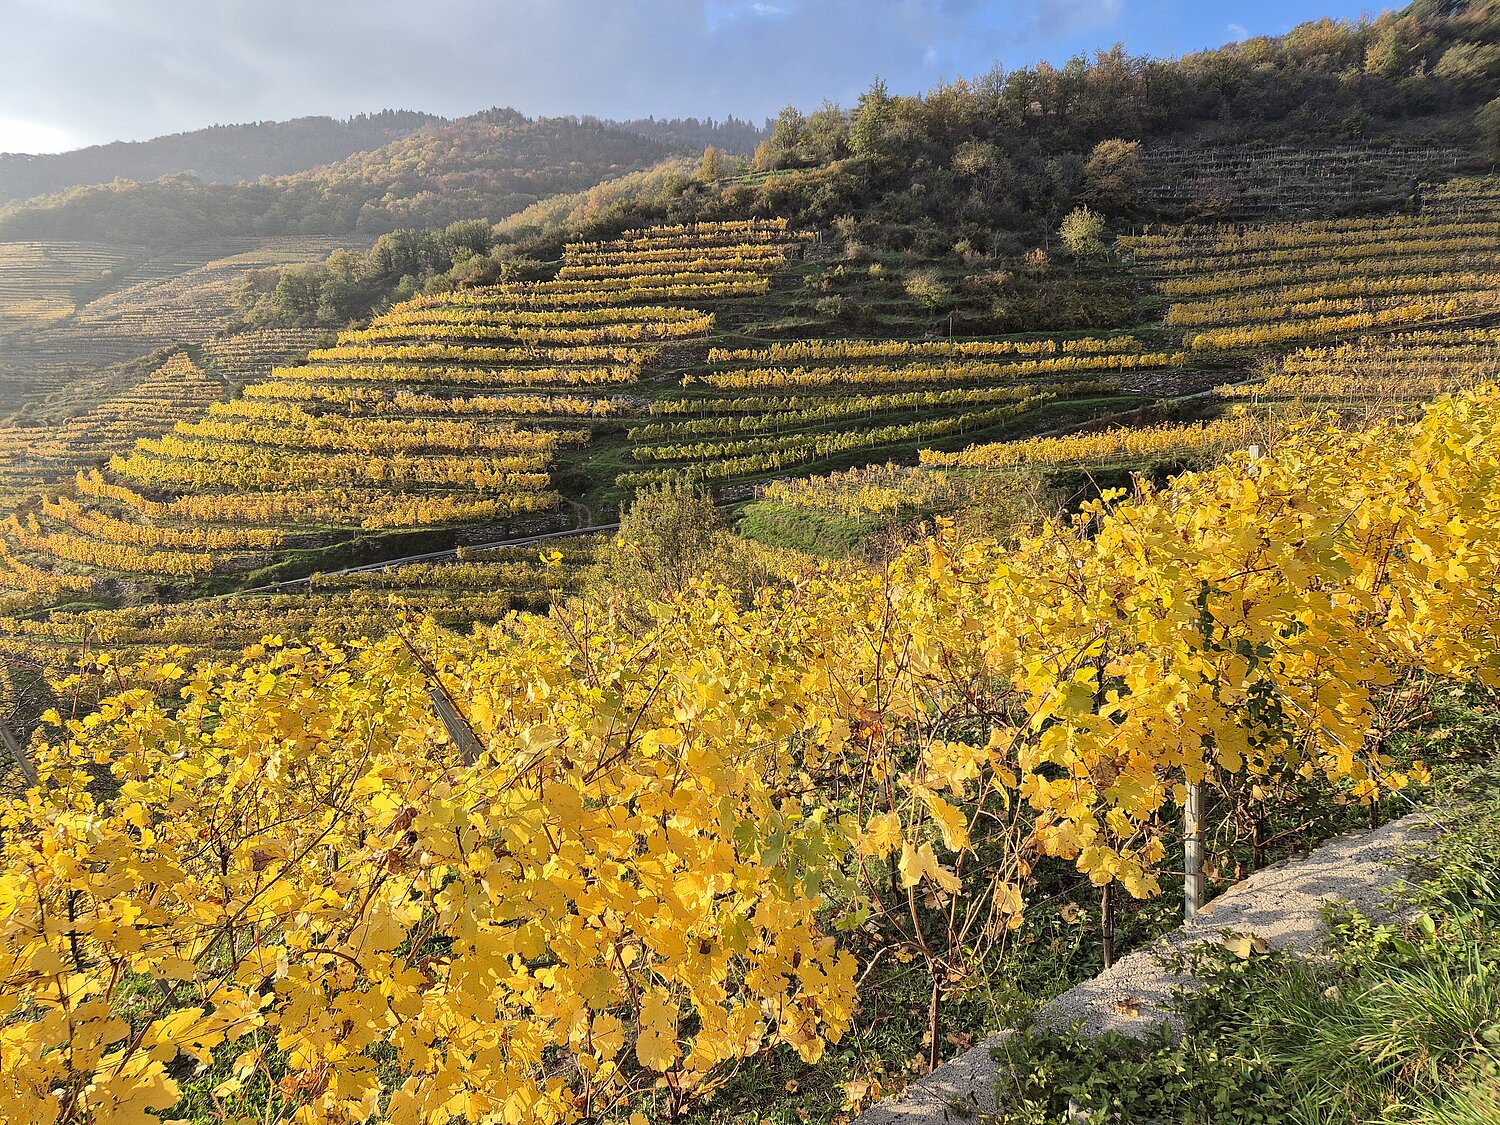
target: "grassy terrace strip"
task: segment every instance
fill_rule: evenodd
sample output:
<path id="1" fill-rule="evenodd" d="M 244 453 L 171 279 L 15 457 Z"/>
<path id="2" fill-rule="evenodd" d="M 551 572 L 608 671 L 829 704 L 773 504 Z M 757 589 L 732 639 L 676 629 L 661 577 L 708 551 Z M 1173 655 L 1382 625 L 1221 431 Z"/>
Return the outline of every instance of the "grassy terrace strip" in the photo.
<path id="1" fill-rule="evenodd" d="M 943 506 L 955 495 L 954 478 L 947 473 L 915 471 L 910 467 L 889 463 L 847 470 L 818 477 L 772 481 L 760 491 L 759 498 L 773 503 L 852 516 L 892 513 Z"/>

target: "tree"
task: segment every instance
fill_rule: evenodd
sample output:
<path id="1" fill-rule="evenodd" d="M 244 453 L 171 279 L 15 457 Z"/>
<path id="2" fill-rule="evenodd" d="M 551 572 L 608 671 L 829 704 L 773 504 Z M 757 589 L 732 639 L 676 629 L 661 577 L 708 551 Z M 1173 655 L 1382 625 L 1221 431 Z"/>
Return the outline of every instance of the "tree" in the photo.
<path id="1" fill-rule="evenodd" d="M 665 596 L 685 589 L 710 568 L 716 537 L 728 527 L 707 491 L 691 481 L 672 482 L 640 490 L 628 509 L 622 513 L 620 527 L 610 547 L 601 554 L 592 580 L 649 596 Z"/>
<path id="2" fill-rule="evenodd" d="M 847 155 L 849 144 L 849 124 L 847 115 L 841 108 L 830 102 L 826 102 L 806 118 L 804 138 L 808 154 L 817 164 L 827 164 Z"/>
<path id="3" fill-rule="evenodd" d="M 884 81 L 877 77 L 868 91 L 860 97 L 850 132 L 849 147 L 857 156 L 878 156 L 884 154 L 892 119 L 892 101 Z"/>
<path id="4" fill-rule="evenodd" d="M 1438 77 L 1463 85 L 1472 85 L 1486 82 L 1500 70 L 1500 46 L 1492 43 L 1470 43 L 1455 44 L 1444 53 L 1436 65 L 1433 73 Z"/>
<path id="5" fill-rule="evenodd" d="M 1064 218 L 1058 232 L 1063 244 L 1074 257 L 1082 259 L 1101 257 L 1105 252 L 1104 236 L 1106 228 L 1103 217 L 1084 204 L 1071 212 Z"/>
<path id="6" fill-rule="evenodd" d="M 712 183 L 724 178 L 726 174 L 725 163 L 722 155 L 716 147 L 710 145 L 705 148 L 698 167 L 697 178 L 706 183 Z"/>
<path id="7" fill-rule="evenodd" d="M 955 172 L 966 177 L 977 179 L 990 175 L 1002 159 L 994 144 L 970 140 L 960 144 L 954 154 L 951 165 Z"/>
<path id="8" fill-rule="evenodd" d="M 1146 176 L 1140 164 L 1140 142 L 1115 138 L 1102 141 L 1095 145 L 1084 167 L 1087 198 L 1104 212 L 1119 214 L 1132 210 L 1139 203 L 1139 190 Z"/>
<path id="9" fill-rule="evenodd" d="M 952 291 L 942 280 L 940 275 L 934 270 L 922 270 L 909 275 L 904 284 L 904 291 L 930 313 L 936 311 L 951 299 Z"/>
<path id="10" fill-rule="evenodd" d="M 1392 21 L 1377 31 L 1366 49 L 1364 67 L 1365 73 L 1395 80 L 1408 72 L 1412 52 L 1402 24 Z"/>
<path id="11" fill-rule="evenodd" d="M 752 171 L 759 172 L 765 172 L 770 171 L 777 167 L 777 159 L 776 152 L 770 140 L 764 140 L 757 145 L 749 166 Z"/>
<path id="12" fill-rule="evenodd" d="M 791 105 L 782 109 L 773 127 L 769 141 L 771 158 L 777 168 L 794 164 L 800 160 L 802 148 L 805 140 L 806 120 L 802 112 Z"/>

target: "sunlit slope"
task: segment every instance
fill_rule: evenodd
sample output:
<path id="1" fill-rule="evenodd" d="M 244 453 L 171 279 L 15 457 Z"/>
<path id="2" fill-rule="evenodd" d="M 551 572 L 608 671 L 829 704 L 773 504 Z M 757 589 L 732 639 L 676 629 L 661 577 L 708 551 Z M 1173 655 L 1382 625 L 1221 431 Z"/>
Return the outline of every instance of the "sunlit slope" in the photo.
<path id="1" fill-rule="evenodd" d="M 1192 410 L 1218 415 L 1207 420 L 1077 428 L 1077 432 L 980 444 L 948 452 L 924 451 L 920 462 L 930 470 L 986 471 L 1141 468 L 1176 462 L 1209 463 L 1233 448 L 1273 440 L 1280 421 L 1312 411 L 1339 410 L 1351 421 L 1368 421 L 1500 377 L 1500 178 L 1469 176 L 1421 192 L 1418 213 L 1366 219 L 1168 227 L 1120 240 L 1120 248 L 1141 270 L 1155 275 L 1158 291 L 1169 300 L 1163 327 L 1182 333 L 1185 362 L 1225 364 L 1234 374 Z M 860 514 L 891 510 L 927 511 L 925 499 L 940 486 L 930 477 L 897 472 L 835 475 L 772 491 L 772 501 L 794 509 Z M 946 504 L 961 503 L 971 492 L 961 475 L 942 485 Z"/>
<path id="2" fill-rule="evenodd" d="M 672 152 L 666 145 L 598 122 L 526 117 L 514 111 L 498 109 L 422 129 L 384 145 L 307 171 L 240 184 L 205 184 L 186 176 L 76 188 L 0 207 L 0 239 L 49 239 L 65 237 L 127 242 L 159 248 L 233 236 L 273 237 L 294 234 L 372 238 L 393 229 L 442 227 L 455 220 L 482 217 L 494 222 L 550 195 L 580 191 L 609 178 L 654 165 Z"/>
<path id="3" fill-rule="evenodd" d="M 339 244 L 329 239 L 287 238 L 266 240 L 240 239 L 201 243 L 157 255 L 136 247 L 70 243 L 0 243 L 0 418 L 23 412 L 22 425 L 52 425 L 105 402 L 118 390 L 118 369 L 167 349 L 213 344 L 231 333 L 243 315 L 234 288 L 247 272 L 268 266 L 294 265 L 322 259 Z"/>
<path id="4" fill-rule="evenodd" d="M 588 445 L 593 423 L 638 413 L 640 373 L 669 344 L 703 339 L 714 325 L 709 306 L 723 297 L 762 291 L 795 241 L 783 223 L 741 222 L 638 231 L 617 243 L 573 247 L 558 279 L 418 299 L 397 308 L 297 366 L 279 368 L 234 400 L 215 404 L 198 421 L 184 421 L 77 478 L 77 495 L 22 508 L 4 531 L 11 553 L 39 570 L 180 578 L 251 567 L 285 546 L 307 546 L 359 532 L 497 523 L 554 509 L 560 500 L 551 475 L 558 451 Z M 17 585 L 36 585 L 33 574 L 17 570 Z"/>
<path id="5" fill-rule="evenodd" d="M 1293 345 L 1376 330 L 1411 329 L 1487 316 L 1500 309 L 1500 179 L 1459 179 L 1424 194 L 1420 213 L 1379 218 L 1178 228 L 1120 240 L 1139 267 L 1161 276 L 1160 291 L 1172 301 L 1165 323 L 1184 332 L 1184 342 L 1193 352 L 1210 353 Z"/>
<path id="6" fill-rule="evenodd" d="M 16 332 L 44 327 L 75 312 L 77 289 L 95 285 L 131 260 L 131 248 L 95 243 L 69 241 L 47 242 L 22 241 L 0 243 L 0 340 Z"/>
<path id="7" fill-rule="evenodd" d="M 119 179 L 149 182 L 163 176 L 191 171 L 204 180 L 227 182 L 253 180 L 263 175 L 288 174 L 347 158 L 351 154 L 383 145 L 417 130 L 441 124 L 443 120 L 424 113 L 392 110 L 337 120 L 326 117 L 303 117 L 285 121 L 222 125 L 135 142 L 116 142 L 55 154 L 0 153 L 0 202 L 25 199 L 83 184 L 107 184 Z"/>
<path id="8" fill-rule="evenodd" d="M 631 427 L 632 457 L 644 467 L 620 476 L 620 483 L 639 486 L 678 476 L 714 481 L 808 468 L 831 459 L 879 460 L 885 451 L 985 431 L 1044 428 L 1048 412 L 1061 408 L 1096 411 L 1140 393 L 1150 379 L 1180 376 L 1185 356 L 1148 347 L 1133 336 L 1121 335 L 1106 338 L 948 341 L 810 340 L 750 348 L 712 350 L 705 373 L 683 377 L 683 394 L 661 398 L 652 404 L 652 421 Z"/>

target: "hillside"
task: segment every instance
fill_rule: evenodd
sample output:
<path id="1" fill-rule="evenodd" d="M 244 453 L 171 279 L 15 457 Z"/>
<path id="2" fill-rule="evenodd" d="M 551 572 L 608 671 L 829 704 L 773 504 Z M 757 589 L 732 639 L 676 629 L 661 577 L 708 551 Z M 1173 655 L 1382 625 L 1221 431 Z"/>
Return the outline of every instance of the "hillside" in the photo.
<path id="1" fill-rule="evenodd" d="M 212 238 L 301 235 L 367 238 L 402 227 L 441 227 L 455 220 L 482 218 L 495 222 L 546 196 L 578 190 L 663 159 L 670 150 L 657 142 L 598 123 L 563 119 L 532 120 L 510 110 L 492 111 L 425 128 L 388 144 L 294 175 L 265 177 L 244 184 L 216 184 L 181 175 L 155 182 L 111 184 L 77 188 L 0 207 L 0 241 L 65 239 L 166 247 Z"/>
<path id="2" fill-rule="evenodd" d="M 421 238 L 379 238 L 382 232 L 465 219 L 477 222 L 482 237 L 466 234 L 463 254 L 489 248 L 485 225 L 557 192 L 572 192 L 660 159 L 666 150 L 654 142 L 598 123 L 534 122 L 502 110 L 447 124 L 426 126 L 404 139 L 294 177 L 266 177 L 246 184 L 207 184 L 183 175 L 145 184 L 123 182 L 86 188 L 0 208 L 0 415 L 27 410 L 22 426 L 45 426 L 108 398 L 109 370 L 162 349 L 207 344 L 247 328 L 242 292 L 252 274 L 322 263 L 332 251 L 368 248 L 385 285 L 416 285 L 452 266 L 459 246 L 421 247 Z M 337 303 L 318 323 L 346 324 L 353 314 Z M 249 325 L 254 331 L 304 327 L 294 324 Z M 19 480 L 13 464 L 2 471 Z"/>
<path id="3" fill-rule="evenodd" d="M 1425 0 L 1358 24 L 1324 20 L 1176 60 L 1109 52 L 894 96 L 878 80 L 854 107 L 784 112 L 747 161 L 682 154 L 604 123 L 480 114 L 296 176 L 219 187 L 185 180 L 78 191 L 0 211 L 0 294 L 16 409 L 0 429 L 0 902 L 1 1118 L 92 1125 L 118 1119 L 839 1125 L 1175 929 L 1185 912 L 1216 933 L 1213 897 L 1334 836 L 1428 805 L 1447 833 L 1412 881 L 1410 924 L 1330 913 L 1334 947 L 1308 970 L 1236 930 L 1206 950 L 1205 990 L 1180 1013 L 1189 1041 L 1023 1035 L 998 1075 L 1014 1125 L 1065 1125 L 1081 1113 L 1265 1125 L 1490 1125 L 1500 1083 L 1500 805 L 1500 173 L 1500 1 Z M 1110 1020 L 1133 1026 L 1154 1012 L 1131 992 L 1109 996 Z"/>
<path id="4" fill-rule="evenodd" d="M 49 155 L 0 153 L 0 204 L 60 192 L 80 185 L 107 184 L 116 180 L 149 181 L 176 174 L 188 174 L 207 183 L 234 183 L 290 174 L 345 159 L 355 153 L 381 147 L 426 127 L 442 124 L 442 119 L 423 113 L 389 110 L 340 120 L 324 117 L 304 117 L 288 121 L 224 125 L 137 142 L 117 142 Z"/>
<path id="5" fill-rule="evenodd" d="M 695 153 L 713 147 L 723 152 L 749 157 L 770 134 L 770 122 L 757 125 L 730 115 L 722 120 L 690 118 L 646 118 L 604 123 Z"/>

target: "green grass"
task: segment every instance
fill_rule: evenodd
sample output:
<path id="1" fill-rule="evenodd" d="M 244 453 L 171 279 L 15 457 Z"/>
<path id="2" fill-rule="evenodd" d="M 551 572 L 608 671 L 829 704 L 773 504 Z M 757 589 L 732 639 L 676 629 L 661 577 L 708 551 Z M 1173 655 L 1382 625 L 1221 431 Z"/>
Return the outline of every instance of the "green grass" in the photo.
<path id="1" fill-rule="evenodd" d="M 1332 913 L 1327 955 L 1311 962 L 1275 952 L 1243 959 L 1215 945 L 1191 953 L 1189 965 L 1206 982 L 1200 992 L 1179 1001 L 1187 1028 L 1180 1041 L 1163 1031 L 1141 1040 L 1112 1034 L 1093 1040 L 1073 1031 L 1025 1029 L 997 1050 L 1002 1125 L 1051 1125 L 1080 1120 L 1174 1122 L 1208 1125 L 1255 1122 L 1295 1125 L 1367 1125 L 1398 1120 L 1426 1125 L 1493 1125 L 1500 1102 L 1500 800 L 1492 774 L 1470 775 L 1466 797 L 1442 802 L 1447 833 L 1420 856 L 1422 878 L 1406 895 L 1414 919 L 1404 926 L 1377 924 L 1354 913 Z M 1480 725 L 1494 753 L 1494 714 L 1487 710 Z"/>
<path id="2" fill-rule="evenodd" d="M 789 548 L 832 559 L 845 558 L 857 554 L 862 544 L 872 536 L 903 521 L 884 515 L 871 514 L 858 518 L 834 512 L 800 507 L 768 501 L 758 501 L 745 506 L 738 528 L 739 534 L 768 546 Z"/>

